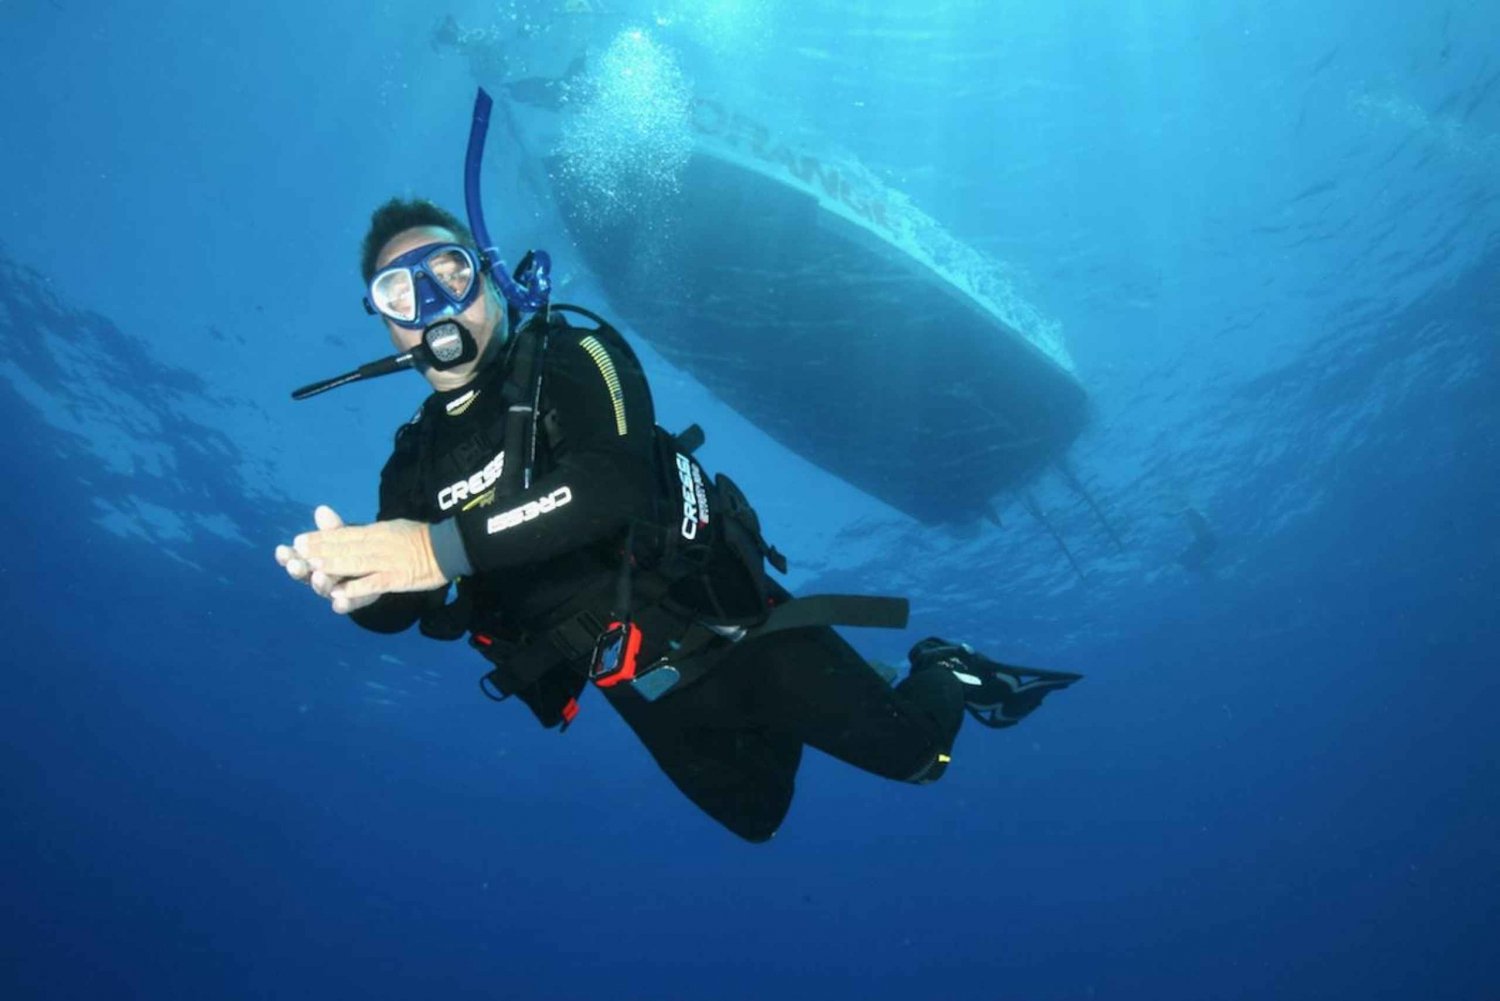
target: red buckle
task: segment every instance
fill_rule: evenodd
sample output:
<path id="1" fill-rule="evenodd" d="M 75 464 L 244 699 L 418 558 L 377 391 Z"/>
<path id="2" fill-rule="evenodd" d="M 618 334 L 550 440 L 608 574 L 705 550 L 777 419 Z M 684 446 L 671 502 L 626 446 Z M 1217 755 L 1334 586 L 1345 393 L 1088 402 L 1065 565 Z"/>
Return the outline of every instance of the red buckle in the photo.
<path id="1" fill-rule="evenodd" d="M 576 698 L 569 698 L 567 702 L 563 707 L 561 711 L 561 715 L 563 720 L 563 727 L 566 728 L 575 719 L 579 712 L 579 705 Z"/>
<path id="2" fill-rule="evenodd" d="M 637 660 L 642 642 L 642 632 L 632 623 L 612 622 L 598 638 L 590 668 L 590 677 L 600 688 L 608 688 L 620 683 L 633 680 L 636 676 Z"/>

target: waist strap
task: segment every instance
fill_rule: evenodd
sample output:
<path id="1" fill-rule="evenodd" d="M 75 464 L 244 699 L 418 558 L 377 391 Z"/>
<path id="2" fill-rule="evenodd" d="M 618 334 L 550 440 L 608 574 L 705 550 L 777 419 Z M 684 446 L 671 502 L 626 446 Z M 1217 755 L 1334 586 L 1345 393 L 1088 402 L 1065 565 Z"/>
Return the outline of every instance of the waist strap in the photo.
<path id="1" fill-rule="evenodd" d="M 905 598 L 866 595 L 822 594 L 792 599 L 774 608 L 765 622 L 747 631 L 745 639 L 788 629 L 825 625 L 840 625 L 854 627 L 904 629 L 909 621 L 909 600 Z"/>
<path id="2" fill-rule="evenodd" d="M 670 614 L 658 605 L 640 610 L 634 621 L 645 631 L 648 641 L 674 641 L 673 649 L 642 669 L 629 686 L 651 702 L 706 675 L 736 644 L 790 629 L 832 626 L 903 629 L 909 622 L 909 601 L 905 598 L 866 595 L 822 594 L 789 599 L 774 608 L 763 622 L 750 628 L 718 629 Z M 507 651 L 504 670 L 512 686 L 525 687 L 556 667 L 567 664 L 586 674 L 595 644 L 608 623 L 591 610 L 579 610 L 525 644 Z"/>
<path id="3" fill-rule="evenodd" d="M 762 624 L 744 630 L 737 636 L 694 624 L 683 646 L 641 670 L 629 685 L 635 692 L 650 701 L 654 701 L 697 680 L 710 672 L 736 644 L 785 630 L 835 625 L 880 628 L 905 628 L 909 619 L 909 601 L 904 598 L 862 595 L 824 594 L 791 599 L 775 607 Z"/>

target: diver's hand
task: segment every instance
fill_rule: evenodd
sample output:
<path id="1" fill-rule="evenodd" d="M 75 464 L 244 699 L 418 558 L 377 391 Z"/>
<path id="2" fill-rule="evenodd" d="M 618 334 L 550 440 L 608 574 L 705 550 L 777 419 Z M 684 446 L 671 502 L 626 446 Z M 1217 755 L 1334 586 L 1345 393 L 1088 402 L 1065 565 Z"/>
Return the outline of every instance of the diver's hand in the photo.
<path id="1" fill-rule="evenodd" d="M 335 612 L 342 614 L 364 607 L 378 600 L 379 594 L 355 600 L 332 598 L 332 591 L 344 579 L 334 577 L 320 570 L 313 570 L 305 559 L 299 555 L 291 545 L 277 545 L 275 552 L 276 560 L 294 580 L 308 584 L 317 595 L 330 601 Z M 332 508 L 321 504 L 314 512 L 315 524 L 321 532 L 345 527 L 344 521 Z"/>
<path id="2" fill-rule="evenodd" d="M 422 522 L 400 519 L 377 522 L 363 526 L 338 526 L 300 535 L 294 540 L 295 556 L 305 562 L 314 575 L 321 573 L 334 581 L 329 593 L 335 612 L 344 612 L 364 605 L 386 593 L 428 591 L 449 583 L 439 569 L 432 547 L 429 526 Z"/>

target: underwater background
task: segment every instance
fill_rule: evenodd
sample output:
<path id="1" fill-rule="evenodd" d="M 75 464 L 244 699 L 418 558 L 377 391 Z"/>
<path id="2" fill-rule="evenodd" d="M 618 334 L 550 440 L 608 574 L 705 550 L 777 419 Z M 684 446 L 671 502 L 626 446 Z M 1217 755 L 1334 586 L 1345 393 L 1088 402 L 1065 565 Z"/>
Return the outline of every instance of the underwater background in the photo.
<path id="1" fill-rule="evenodd" d="M 11 998 L 1500 998 L 1500 683 L 1500 401 L 1500 5 L 1375 2 L 674 2 L 203 4 L 0 0 L 0 417 L 4 420 L 0 739 L 0 996 Z M 1055 474 L 991 499 L 1000 521 L 928 526 L 858 491 L 766 436 L 626 328 L 650 373 L 662 424 L 705 426 L 704 465 L 733 473 L 792 562 L 791 588 L 909 594 L 914 618 L 907 634 L 850 633 L 865 654 L 894 661 L 928 633 L 964 639 L 999 657 L 1088 675 L 1013 731 L 963 730 L 943 782 L 914 789 L 808 754 L 788 822 L 768 846 L 742 844 L 682 798 L 598 697 L 563 737 L 475 691 L 482 663 L 461 645 L 364 634 L 286 578 L 270 554 L 327 502 L 353 520 L 373 517 L 377 471 L 426 386 L 407 374 L 294 405 L 289 390 L 387 352 L 385 334 L 359 308 L 358 244 L 372 208 L 391 194 L 425 194 L 457 209 L 472 93 L 560 44 L 609 52 L 624 37 L 634 79 L 578 111 L 568 157 L 630 212 L 671 201 L 686 102 L 709 91 L 862 164 L 967 247 L 985 285 L 1061 342 L 1090 401 L 1090 422 L 1068 457 L 1106 521 Z M 526 157 L 492 136 L 489 223 L 506 255 L 548 245 L 567 301 L 617 313 L 526 176 Z"/>

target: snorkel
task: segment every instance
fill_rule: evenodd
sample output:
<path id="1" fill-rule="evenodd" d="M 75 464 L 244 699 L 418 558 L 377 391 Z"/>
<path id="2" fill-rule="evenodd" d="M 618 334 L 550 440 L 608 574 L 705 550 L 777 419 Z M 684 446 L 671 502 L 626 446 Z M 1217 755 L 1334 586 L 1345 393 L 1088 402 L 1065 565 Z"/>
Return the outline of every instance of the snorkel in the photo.
<path id="1" fill-rule="evenodd" d="M 479 247 L 481 274 L 487 274 L 506 300 L 515 323 L 519 312 L 532 313 L 548 309 L 551 290 L 550 255 L 543 250 L 528 251 L 513 274 L 499 257 L 484 220 L 480 184 L 482 162 L 493 100 L 481 86 L 476 95 L 464 166 L 465 203 L 469 226 Z M 379 377 L 412 368 L 446 370 L 474 361 L 479 351 L 473 335 L 459 322 L 445 318 L 424 330 L 422 342 L 410 351 L 370 362 L 342 375 L 301 387 L 292 393 L 293 400 L 301 400 L 356 381 Z"/>
<path id="2" fill-rule="evenodd" d="M 489 94 L 481 87 L 477 91 L 466 155 L 464 186 L 466 211 L 470 228 L 478 245 L 481 256 L 481 269 L 488 273 L 510 305 L 523 312 L 537 312 L 547 308 L 551 291 L 550 256 L 545 250 L 528 251 L 512 276 L 504 261 L 499 260 L 497 249 L 491 242 L 484 218 L 480 187 L 480 171 L 493 101 Z"/>

